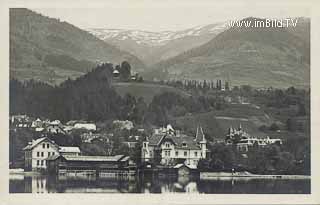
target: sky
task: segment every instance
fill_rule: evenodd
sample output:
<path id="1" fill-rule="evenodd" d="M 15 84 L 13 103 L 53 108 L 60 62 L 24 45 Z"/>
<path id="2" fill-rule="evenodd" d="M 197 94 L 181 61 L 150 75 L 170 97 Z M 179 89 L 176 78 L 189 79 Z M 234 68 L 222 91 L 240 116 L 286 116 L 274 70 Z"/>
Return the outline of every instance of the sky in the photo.
<path id="1" fill-rule="evenodd" d="M 192 27 L 248 17 L 282 18 L 293 17 L 308 16 L 308 10 L 296 4 L 283 4 L 279 5 L 273 4 L 255 4 L 250 1 L 227 1 L 230 3 L 221 3 L 205 1 L 185 1 L 188 3 L 183 3 L 180 1 L 171 1 L 175 3 L 168 3 L 168 1 L 162 1 L 165 3 L 152 3 L 148 0 L 147 2 L 130 4 L 114 4 L 95 5 L 85 8 L 76 5 L 68 8 L 54 7 L 28 8 L 49 17 L 59 18 L 62 21 L 66 21 L 80 28 L 108 28 L 123 29 L 142 30 L 158 32 L 161 31 L 173 31 L 186 29 Z"/>

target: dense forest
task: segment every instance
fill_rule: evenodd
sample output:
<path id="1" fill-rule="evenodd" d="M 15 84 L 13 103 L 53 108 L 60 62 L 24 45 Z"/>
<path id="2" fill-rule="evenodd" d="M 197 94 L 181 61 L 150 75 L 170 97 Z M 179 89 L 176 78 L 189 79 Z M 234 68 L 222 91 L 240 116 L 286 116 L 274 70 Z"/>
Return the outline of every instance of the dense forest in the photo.
<path id="1" fill-rule="evenodd" d="M 146 123 L 161 126 L 167 124 L 169 116 L 182 116 L 188 113 L 208 111 L 214 109 L 222 109 L 224 102 L 223 98 L 217 97 L 191 96 L 187 98 L 172 92 L 165 92 L 155 96 L 151 103 L 147 105 L 142 97 L 136 99 L 133 95 L 128 94 L 123 97 L 117 94 L 112 86 L 112 78 L 113 64 L 101 64 L 85 75 L 73 80 L 69 79 L 58 86 L 53 86 L 33 80 L 22 82 L 15 79 L 10 79 L 10 114 L 25 114 L 35 117 L 42 117 L 52 119 L 58 119 L 64 122 L 74 119 L 80 119 L 92 121 L 104 121 L 113 119 L 130 120 L 137 124 L 144 124 Z M 115 66 L 124 75 L 120 75 L 121 80 L 125 80 L 129 78 L 130 74 L 130 64 L 124 62 L 120 65 Z"/>

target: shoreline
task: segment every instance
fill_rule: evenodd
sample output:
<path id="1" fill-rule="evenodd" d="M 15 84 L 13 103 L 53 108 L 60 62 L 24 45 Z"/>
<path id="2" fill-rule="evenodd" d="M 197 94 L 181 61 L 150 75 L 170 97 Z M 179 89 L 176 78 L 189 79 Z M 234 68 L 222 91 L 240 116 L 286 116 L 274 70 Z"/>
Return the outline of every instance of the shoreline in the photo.
<path id="1" fill-rule="evenodd" d="M 270 175 L 254 174 L 247 172 L 234 172 L 236 173 L 228 172 L 200 172 L 200 179 L 211 179 L 226 178 L 224 179 L 231 178 L 248 178 L 252 179 L 256 178 L 265 179 L 311 179 L 311 175 Z M 9 175 L 21 175 L 30 176 L 47 175 L 36 171 L 30 171 L 26 172 L 22 169 L 9 169 Z"/>
<path id="2" fill-rule="evenodd" d="M 262 179 L 311 179 L 311 176 L 309 175 L 276 175 L 278 174 L 272 175 L 254 174 L 247 172 L 237 172 L 233 173 L 229 172 L 200 172 L 200 179 L 209 179 L 228 178 L 239 178 Z"/>

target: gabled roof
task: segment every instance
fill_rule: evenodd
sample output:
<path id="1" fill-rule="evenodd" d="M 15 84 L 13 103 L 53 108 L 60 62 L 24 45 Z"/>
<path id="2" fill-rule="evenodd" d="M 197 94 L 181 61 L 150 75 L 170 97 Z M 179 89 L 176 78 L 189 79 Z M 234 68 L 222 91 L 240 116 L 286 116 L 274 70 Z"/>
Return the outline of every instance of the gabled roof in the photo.
<path id="1" fill-rule="evenodd" d="M 72 147 L 60 146 L 59 148 L 59 152 L 68 153 L 80 153 L 81 152 L 79 148 L 80 147 Z"/>
<path id="2" fill-rule="evenodd" d="M 197 142 L 194 139 L 196 138 L 187 135 L 181 134 L 180 134 L 177 136 L 173 134 L 168 134 L 162 133 L 164 134 L 155 134 L 151 136 L 148 140 L 149 141 L 149 145 L 156 146 L 160 146 L 163 141 L 169 140 L 179 149 L 200 149 L 200 148 Z M 185 144 L 187 146 L 182 146 Z"/>
<path id="3" fill-rule="evenodd" d="M 169 139 L 173 141 L 176 147 L 176 148 L 181 149 L 200 149 L 200 147 L 197 142 L 194 141 L 194 137 L 193 137 L 186 135 L 180 134 L 179 136 L 171 135 L 167 135 L 164 140 L 167 139 Z M 187 146 L 184 146 L 185 145 Z"/>
<path id="4" fill-rule="evenodd" d="M 165 136 L 165 134 L 161 134 L 163 133 L 159 134 L 155 134 L 151 136 L 148 140 L 149 141 L 149 145 L 159 145 L 161 141 Z"/>
<path id="5" fill-rule="evenodd" d="M 47 140 L 51 143 L 58 146 L 57 144 L 48 138 L 46 137 L 42 137 L 44 138 L 39 138 L 35 140 L 32 141 L 32 144 L 30 144 L 23 148 L 23 150 L 33 149 L 35 146 L 44 141 Z"/>

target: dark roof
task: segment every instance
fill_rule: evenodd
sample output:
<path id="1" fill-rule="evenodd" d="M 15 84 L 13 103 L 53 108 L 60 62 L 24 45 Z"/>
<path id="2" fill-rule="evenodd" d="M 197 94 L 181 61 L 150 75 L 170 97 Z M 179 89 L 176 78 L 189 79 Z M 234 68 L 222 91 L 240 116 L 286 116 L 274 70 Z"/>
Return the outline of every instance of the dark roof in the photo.
<path id="1" fill-rule="evenodd" d="M 149 139 L 148 137 L 149 145 L 159 145 L 160 142 L 165 135 L 166 134 L 156 134 L 152 135 Z"/>
<path id="2" fill-rule="evenodd" d="M 42 142 L 47 140 L 48 141 L 53 144 L 58 146 L 58 145 L 48 138 L 46 137 L 42 137 L 44 138 L 39 138 L 35 140 L 32 141 L 32 144 L 30 144 L 23 148 L 23 150 L 26 150 L 34 148 L 35 146 Z"/>
<path id="3" fill-rule="evenodd" d="M 197 142 L 196 142 L 194 137 L 191 137 L 186 135 L 180 134 L 179 136 L 171 135 L 167 135 L 164 140 L 167 139 L 171 139 L 173 141 L 177 148 L 182 149 L 200 149 L 200 147 Z M 184 143 L 187 146 L 183 146 Z"/>
<path id="4" fill-rule="evenodd" d="M 169 140 L 173 142 L 177 148 L 182 149 L 187 149 L 185 150 L 192 149 L 200 149 L 200 147 L 194 137 L 189 136 L 184 134 L 175 135 L 171 134 L 167 134 L 163 133 L 164 134 L 155 134 L 151 136 L 148 140 L 149 141 L 149 145 L 158 146 L 164 141 L 167 140 Z M 182 146 L 185 142 L 186 146 Z"/>
<path id="5" fill-rule="evenodd" d="M 59 157 L 61 156 L 59 155 L 53 155 L 49 156 L 46 160 L 52 161 L 50 160 L 55 160 Z"/>

